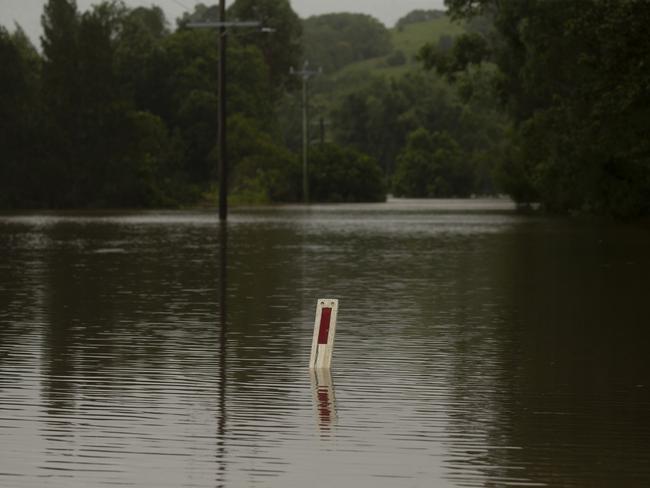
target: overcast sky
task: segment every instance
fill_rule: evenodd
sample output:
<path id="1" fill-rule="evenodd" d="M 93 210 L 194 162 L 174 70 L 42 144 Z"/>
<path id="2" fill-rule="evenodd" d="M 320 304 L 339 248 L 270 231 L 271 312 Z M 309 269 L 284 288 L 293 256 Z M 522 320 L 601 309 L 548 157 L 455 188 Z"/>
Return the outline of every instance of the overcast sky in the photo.
<path id="1" fill-rule="evenodd" d="M 318 14 L 334 12 L 360 12 L 372 15 L 391 27 L 399 18 L 414 9 L 444 9 L 443 0 L 292 0 L 292 5 L 295 11 L 302 17 Z M 14 22 L 18 22 L 37 44 L 41 32 L 40 25 L 40 18 L 45 0 L 0 0 L 0 24 L 13 31 Z M 124 0 L 126 4 L 132 6 L 149 6 L 153 4 L 161 6 L 165 11 L 168 19 L 173 26 L 175 19 L 187 10 L 192 10 L 193 6 L 202 0 Z M 97 0 L 77 0 L 77 4 L 80 10 L 85 10 L 91 5 L 97 3 Z M 203 0 L 204 4 L 216 4 L 217 0 Z"/>

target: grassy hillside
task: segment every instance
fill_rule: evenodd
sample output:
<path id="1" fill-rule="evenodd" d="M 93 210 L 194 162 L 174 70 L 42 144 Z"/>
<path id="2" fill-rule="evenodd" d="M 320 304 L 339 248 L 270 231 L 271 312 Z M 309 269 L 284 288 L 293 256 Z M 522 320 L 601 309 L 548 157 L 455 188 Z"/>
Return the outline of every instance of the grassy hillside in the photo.
<path id="1" fill-rule="evenodd" d="M 372 58 L 352 63 L 337 71 L 331 72 L 324 71 L 322 76 L 313 78 L 311 84 L 311 97 L 310 102 L 314 114 L 326 114 L 336 105 L 337 101 L 351 93 L 358 91 L 378 77 L 393 78 L 399 78 L 408 73 L 422 70 L 422 65 L 414 59 L 421 47 L 427 43 L 438 43 L 443 36 L 456 37 L 465 31 L 463 25 L 454 23 L 446 16 L 390 29 L 391 40 L 393 47 L 393 52 L 386 56 Z M 390 58 L 399 52 L 403 63 L 390 65 Z"/>
<path id="2" fill-rule="evenodd" d="M 429 21 L 406 25 L 401 29 L 393 28 L 391 31 L 393 44 L 396 50 L 401 50 L 408 55 L 415 55 L 422 45 L 428 42 L 437 42 L 442 36 L 447 35 L 453 37 L 458 35 L 464 32 L 464 27 L 460 24 L 453 22 L 447 17 L 435 19 Z"/>
<path id="3" fill-rule="evenodd" d="M 361 75 L 375 75 L 398 76 L 419 67 L 415 57 L 422 46 L 427 43 L 436 43 L 444 36 L 454 37 L 464 32 L 464 26 L 453 22 L 447 17 L 407 25 L 401 28 L 391 28 L 391 37 L 395 52 L 402 51 L 405 60 L 404 64 L 390 65 L 389 56 L 371 59 L 351 64 L 339 71 L 328 76 L 334 81 L 342 82 L 357 78 Z"/>

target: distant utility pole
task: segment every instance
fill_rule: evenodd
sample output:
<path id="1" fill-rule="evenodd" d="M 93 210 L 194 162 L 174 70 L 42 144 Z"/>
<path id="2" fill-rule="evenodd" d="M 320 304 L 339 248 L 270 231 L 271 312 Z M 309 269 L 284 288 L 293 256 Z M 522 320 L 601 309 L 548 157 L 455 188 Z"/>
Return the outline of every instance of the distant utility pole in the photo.
<path id="1" fill-rule="evenodd" d="M 322 73 L 322 68 L 315 70 L 309 70 L 309 61 L 305 61 L 302 70 L 297 71 L 292 66 L 290 69 L 290 74 L 296 75 L 302 77 L 302 126 L 303 152 L 302 156 L 303 162 L 303 201 L 308 204 L 309 201 L 308 168 L 308 147 L 309 143 L 308 116 L 308 83 L 309 79 Z"/>
<path id="2" fill-rule="evenodd" d="M 219 55 L 218 78 L 218 166 L 219 188 L 219 218 L 222 222 L 227 220 L 228 206 L 227 202 L 228 190 L 228 182 L 227 141 L 227 127 L 226 58 L 227 36 L 228 28 L 261 27 L 261 21 L 226 22 L 226 15 L 225 0 L 220 0 L 219 9 L 219 22 L 204 22 L 188 23 L 189 28 L 218 28 L 219 34 Z M 272 32 L 271 29 L 261 28 L 265 32 Z"/>

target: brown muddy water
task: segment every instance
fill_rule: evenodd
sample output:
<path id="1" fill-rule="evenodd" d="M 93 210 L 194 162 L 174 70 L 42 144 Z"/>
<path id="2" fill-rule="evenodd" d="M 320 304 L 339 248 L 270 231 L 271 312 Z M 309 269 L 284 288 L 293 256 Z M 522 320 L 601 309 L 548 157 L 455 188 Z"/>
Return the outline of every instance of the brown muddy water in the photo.
<path id="1" fill-rule="evenodd" d="M 95 213 L 0 214 L 0 486 L 5 487 L 374 487 L 650 487 L 650 230 L 647 225 L 517 215 L 507 201 L 393 201 L 385 204 L 235 209 L 226 229 L 211 211 Z M 315 380 L 307 370 L 316 302 L 321 296 L 340 299 L 332 373 Z"/>

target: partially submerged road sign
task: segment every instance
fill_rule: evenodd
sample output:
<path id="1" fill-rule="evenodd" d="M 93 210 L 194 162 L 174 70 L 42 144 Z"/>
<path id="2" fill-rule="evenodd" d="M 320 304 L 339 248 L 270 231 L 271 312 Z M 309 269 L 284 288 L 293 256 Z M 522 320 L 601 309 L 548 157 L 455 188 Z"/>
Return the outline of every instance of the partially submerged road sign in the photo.
<path id="1" fill-rule="evenodd" d="M 329 369 L 330 367 L 335 335 L 338 304 L 338 299 L 319 299 L 317 304 L 311 353 L 310 362 L 310 369 Z"/>

